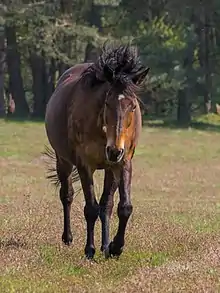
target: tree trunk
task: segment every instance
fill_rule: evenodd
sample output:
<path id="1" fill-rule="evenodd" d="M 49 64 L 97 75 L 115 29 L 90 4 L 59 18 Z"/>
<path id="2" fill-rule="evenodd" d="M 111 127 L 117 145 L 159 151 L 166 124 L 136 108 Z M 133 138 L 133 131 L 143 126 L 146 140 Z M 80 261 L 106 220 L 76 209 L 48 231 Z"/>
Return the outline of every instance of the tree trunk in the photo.
<path id="1" fill-rule="evenodd" d="M 9 76 L 9 90 L 12 95 L 13 100 L 14 99 L 16 107 L 15 115 L 18 117 L 27 117 L 29 113 L 29 109 L 25 96 L 25 92 L 24 90 L 22 77 L 21 73 L 21 69 L 20 54 L 17 47 L 16 32 L 16 31 L 15 27 L 11 26 L 6 26 L 5 28 L 5 32 L 7 43 L 7 53 L 6 57 Z"/>
<path id="2" fill-rule="evenodd" d="M 63 62 L 61 62 L 58 64 L 59 78 L 67 69 L 71 66 L 69 66 Z"/>
<path id="3" fill-rule="evenodd" d="M 204 113 L 207 114 L 211 111 L 212 105 L 212 77 L 211 73 L 212 73 L 211 63 L 210 52 L 215 45 L 215 33 L 211 25 L 211 11 L 210 6 L 203 3 L 198 12 L 195 18 L 196 26 L 196 32 L 198 37 L 199 49 L 198 54 L 200 66 L 202 70 L 204 79 L 203 87 L 204 89 Z"/>
<path id="4" fill-rule="evenodd" d="M 94 1 L 91 1 L 90 4 L 90 8 L 85 16 L 86 19 L 91 26 L 93 26 L 97 27 L 99 32 L 101 32 L 103 31 L 102 27 L 101 12 L 102 6 L 96 5 L 95 6 Z"/>
<path id="5" fill-rule="evenodd" d="M 194 93 L 193 94 L 195 87 L 195 74 L 193 66 L 194 60 L 194 52 L 196 44 L 195 40 L 193 38 L 193 33 L 192 36 L 189 32 L 189 37 L 187 45 L 188 45 L 185 51 L 185 55 L 183 61 L 183 66 L 185 70 L 186 80 L 183 89 L 179 90 L 177 100 L 178 100 L 177 113 L 177 122 L 182 126 L 186 127 L 190 125 L 191 121 L 191 97 Z"/>
<path id="6" fill-rule="evenodd" d="M 90 26 L 94 26 L 97 27 L 99 32 L 102 33 L 102 24 L 100 10 L 101 9 L 98 5 L 94 5 L 94 1 L 91 1 L 90 6 L 90 8 L 87 12 L 85 16 L 85 17 L 88 22 Z M 86 47 L 85 54 L 84 62 L 93 62 L 98 58 L 100 51 L 100 49 L 95 47 L 93 44 L 89 43 L 88 43 Z"/>
<path id="7" fill-rule="evenodd" d="M 49 100 L 51 96 L 54 91 L 55 87 L 56 70 L 56 64 L 54 59 L 52 57 L 47 74 L 47 88 L 46 101 L 46 105 Z"/>
<path id="8" fill-rule="evenodd" d="M 204 64 L 205 84 L 204 103 L 205 113 L 207 114 L 210 112 L 211 108 L 211 104 L 212 96 L 211 92 L 212 84 L 211 72 L 210 63 L 210 57 L 209 59 L 210 53 L 210 42 L 211 44 L 210 35 L 210 13 L 207 8 L 205 9 L 204 7 L 204 20 L 205 18 L 204 25 L 204 48 L 205 52 L 204 57 Z"/>
<path id="9" fill-rule="evenodd" d="M 30 56 L 30 61 L 32 73 L 33 81 L 33 86 L 32 84 L 33 90 L 33 103 L 34 101 L 33 108 L 33 117 L 44 118 L 44 117 L 46 106 L 47 87 L 46 82 L 46 68 L 45 61 L 43 56 L 40 56 L 35 53 L 31 53 Z"/>
<path id="10" fill-rule="evenodd" d="M 61 14 L 64 14 L 66 19 L 70 18 L 72 10 L 72 1 L 70 0 L 60 0 L 60 8 Z M 64 35 L 63 40 L 63 49 L 65 53 L 69 58 L 71 53 L 72 40 L 66 35 Z M 60 61 L 58 65 L 59 78 L 70 66 L 62 61 Z"/>
<path id="11" fill-rule="evenodd" d="M 97 48 L 90 43 L 88 43 L 86 47 L 85 54 L 84 62 L 92 62 L 96 61 L 97 57 L 98 59 L 99 52 L 98 48 Z"/>
<path id="12" fill-rule="evenodd" d="M 61 13 L 66 14 L 70 14 L 72 10 L 72 0 L 60 0 L 60 7 Z"/>
<path id="13" fill-rule="evenodd" d="M 191 121 L 191 112 L 189 100 L 189 92 L 188 94 L 186 90 L 179 90 L 178 95 L 178 101 L 177 116 L 177 120 L 179 125 L 188 127 Z"/>
<path id="14" fill-rule="evenodd" d="M 0 117 L 3 117 L 5 114 L 5 107 L 4 90 L 4 68 L 5 56 L 4 35 L 4 27 L 0 27 Z"/>

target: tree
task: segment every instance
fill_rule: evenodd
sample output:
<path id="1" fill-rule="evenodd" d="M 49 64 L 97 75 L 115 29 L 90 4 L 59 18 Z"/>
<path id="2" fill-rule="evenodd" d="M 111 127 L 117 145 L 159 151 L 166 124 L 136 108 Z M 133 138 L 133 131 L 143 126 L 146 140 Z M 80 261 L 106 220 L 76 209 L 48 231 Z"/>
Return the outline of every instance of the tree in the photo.
<path id="1" fill-rule="evenodd" d="M 26 100 L 21 71 L 21 69 L 20 52 L 18 51 L 16 33 L 16 28 L 14 25 L 10 25 L 6 24 L 5 27 L 5 32 L 7 43 L 7 48 L 6 55 L 7 65 L 9 77 L 9 92 L 11 93 L 14 100 L 15 101 L 16 109 L 15 115 L 21 117 L 27 117 L 29 113 L 29 108 Z"/>
<path id="2" fill-rule="evenodd" d="M 4 90 L 4 68 L 5 54 L 4 37 L 4 27 L 2 26 L 0 26 L 0 117 L 3 117 L 5 114 L 5 107 Z"/>
<path id="3" fill-rule="evenodd" d="M 58 0 L 52 1 L 14 0 L 10 6 L 6 0 L 2 0 L 0 7 L 0 21 L 8 30 L 6 37 L 8 46 L 7 57 L 8 69 L 5 76 L 9 84 L 15 93 L 16 113 L 23 111 L 27 114 L 29 110 L 27 106 L 33 105 L 33 116 L 43 118 L 46 104 L 54 89 L 57 77 L 65 70 L 76 63 L 94 61 L 97 57 L 100 45 L 107 39 L 130 42 L 138 46 L 142 61 L 151 68 L 149 78 L 145 85 L 143 95 L 148 104 L 148 93 L 153 93 L 151 101 L 152 107 L 152 114 L 166 116 L 175 114 L 179 123 L 184 124 L 189 124 L 193 111 L 203 105 L 206 113 L 211 110 L 210 103 L 214 104 L 219 101 L 220 84 L 219 79 L 220 29 L 219 25 L 220 15 L 220 2 L 216 0 L 210 0 L 209 5 L 203 0 L 187 1 L 165 0 L 136 0 L 86 0 L 82 6 L 82 0 Z"/>

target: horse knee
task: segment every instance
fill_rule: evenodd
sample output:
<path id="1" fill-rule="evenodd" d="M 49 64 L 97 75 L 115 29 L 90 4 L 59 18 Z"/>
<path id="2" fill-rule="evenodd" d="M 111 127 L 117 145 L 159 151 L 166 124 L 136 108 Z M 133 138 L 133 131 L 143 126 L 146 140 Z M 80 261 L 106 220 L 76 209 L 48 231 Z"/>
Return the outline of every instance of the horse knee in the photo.
<path id="1" fill-rule="evenodd" d="M 133 209 L 133 206 L 130 204 L 121 204 L 119 203 L 117 211 L 118 215 L 119 218 L 128 219 L 132 213 Z"/>
<path id="2" fill-rule="evenodd" d="M 100 212 L 99 216 L 101 220 L 102 221 L 103 221 L 107 218 L 105 217 L 110 217 L 112 213 L 113 206 L 113 202 L 111 202 L 105 205 L 100 205 Z"/>
<path id="3" fill-rule="evenodd" d="M 74 192 L 72 184 L 71 171 L 72 173 L 72 165 L 65 161 L 59 158 L 57 158 L 57 174 L 59 181 L 61 185 L 60 190 L 60 199 L 63 205 L 71 205 L 71 204 L 73 200 Z"/>
<path id="4" fill-rule="evenodd" d="M 99 215 L 99 205 L 97 204 L 86 204 L 84 208 L 84 215 L 86 220 L 89 221 L 94 221 L 94 223 L 97 219 Z"/>
<path id="5" fill-rule="evenodd" d="M 68 204 L 68 205 L 72 204 L 73 200 L 74 192 L 73 188 L 71 188 L 67 186 L 61 186 L 60 191 L 60 199 L 63 205 L 64 204 Z"/>

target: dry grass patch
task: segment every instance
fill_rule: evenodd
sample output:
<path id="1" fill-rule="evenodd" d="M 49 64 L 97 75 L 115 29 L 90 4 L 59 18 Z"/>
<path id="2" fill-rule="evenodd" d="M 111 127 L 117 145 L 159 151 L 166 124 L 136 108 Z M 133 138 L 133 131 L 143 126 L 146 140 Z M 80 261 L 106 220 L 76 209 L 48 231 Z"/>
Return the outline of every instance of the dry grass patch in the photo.
<path id="1" fill-rule="evenodd" d="M 83 212 L 84 201 L 82 193 L 76 197 L 72 209 L 72 228 L 74 236 L 73 246 L 65 247 L 61 241 L 63 222 L 62 207 L 57 193 L 45 178 L 45 166 L 41 155 L 46 141 L 44 126 L 40 123 L 8 123 L 1 121 L 0 126 L 0 138 L 3 142 L 0 147 L 0 179 L 0 292 L 136 292 L 219 292 L 219 243 L 220 239 L 219 228 L 219 179 L 220 169 L 218 159 L 220 151 L 219 145 L 220 133 L 190 130 L 144 129 L 134 161 L 134 170 L 132 192 L 134 211 L 127 229 L 125 250 L 119 260 L 112 259 L 106 261 L 100 251 L 100 220 L 96 226 L 96 245 L 97 251 L 94 262 L 85 261 L 83 253 L 86 233 Z M 111 236 L 115 234 L 118 222 L 116 214 L 118 195 L 116 193 L 114 214 L 112 219 Z M 98 198 L 102 191 L 102 173 L 98 171 L 95 178 Z"/>

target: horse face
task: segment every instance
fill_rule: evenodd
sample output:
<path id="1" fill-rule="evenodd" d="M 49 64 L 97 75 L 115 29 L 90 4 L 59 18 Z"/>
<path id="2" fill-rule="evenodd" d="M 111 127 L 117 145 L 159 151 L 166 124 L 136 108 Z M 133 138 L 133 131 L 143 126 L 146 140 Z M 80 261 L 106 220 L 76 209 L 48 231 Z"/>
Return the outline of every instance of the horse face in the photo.
<path id="1" fill-rule="evenodd" d="M 106 156 L 107 160 L 113 163 L 119 163 L 123 158 L 125 151 L 125 143 L 129 135 L 129 131 L 128 131 L 132 124 L 134 118 L 134 114 L 136 106 L 136 99 L 128 96 L 128 97 L 122 94 L 120 94 L 113 97 L 110 96 L 107 100 L 105 105 L 104 118 L 104 125 L 103 129 L 106 133 L 107 142 L 106 147 Z"/>

